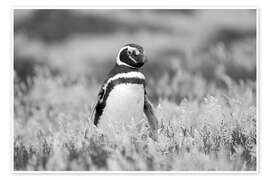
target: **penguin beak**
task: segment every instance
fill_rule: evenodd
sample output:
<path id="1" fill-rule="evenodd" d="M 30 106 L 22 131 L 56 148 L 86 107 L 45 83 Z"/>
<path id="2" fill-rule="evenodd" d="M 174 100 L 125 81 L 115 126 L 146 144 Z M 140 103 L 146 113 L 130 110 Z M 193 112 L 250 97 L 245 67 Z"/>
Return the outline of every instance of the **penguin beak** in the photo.
<path id="1" fill-rule="evenodd" d="M 141 57 L 138 58 L 137 64 L 136 62 L 137 67 L 142 67 L 148 60 L 148 58 L 144 55 L 143 54 L 139 56 Z"/>
<path id="2" fill-rule="evenodd" d="M 144 64 L 148 62 L 149 61 L 147 57 L 145 55 L 143 58 L 143 62 Z"/>

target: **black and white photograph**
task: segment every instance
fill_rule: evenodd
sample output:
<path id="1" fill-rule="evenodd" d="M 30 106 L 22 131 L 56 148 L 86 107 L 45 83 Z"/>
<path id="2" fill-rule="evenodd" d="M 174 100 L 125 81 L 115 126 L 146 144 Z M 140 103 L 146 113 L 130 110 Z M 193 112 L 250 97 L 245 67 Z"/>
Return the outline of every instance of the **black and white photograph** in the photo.
<path id="1" fill-rule="evenodd" d="M 13 61 L 12 65 L 13 83 L 12 162 L 13 172 L 101 172 L 105 173 L 115 172 L 119 173 L 132 172 L 164 172 L 168 173 L 195 172 L 236 172 L 249 173 L 258 171 L 258 43 L 258 9 L 254 8 L 193 8 L 177 8 L 99 9 L 61 8 L 57 9 L 41 8 L 13 8 L 12 13 L 12 27 Z"/>

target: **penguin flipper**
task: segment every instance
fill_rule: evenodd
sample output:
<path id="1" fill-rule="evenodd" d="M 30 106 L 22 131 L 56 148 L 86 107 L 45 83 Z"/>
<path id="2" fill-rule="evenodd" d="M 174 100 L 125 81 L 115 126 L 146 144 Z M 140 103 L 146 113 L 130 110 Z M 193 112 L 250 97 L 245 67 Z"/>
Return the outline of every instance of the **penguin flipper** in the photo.
<path id="1" fill-rule="evenodd" d="M 151 103 L 145 94 L 144 103 L 144 112 L 147 118 L 149 124 L 152 130 L 153 136 L 156 141 L 157 138 L 158 122 L 158 120 L 154 113 L 153 107 Z"/>
<path id="2" fill-rule="evenodd" d="M 97 126 L 99 118 L 101 114 L 102 110 L 101 111 L 102 102 L 104 94 L 104 90 L 102 87 L 101 89 L 93 106 L 92 107 L 92 111 L 90 117 L 91 122 L 93 122 L 95 126 Z"/>

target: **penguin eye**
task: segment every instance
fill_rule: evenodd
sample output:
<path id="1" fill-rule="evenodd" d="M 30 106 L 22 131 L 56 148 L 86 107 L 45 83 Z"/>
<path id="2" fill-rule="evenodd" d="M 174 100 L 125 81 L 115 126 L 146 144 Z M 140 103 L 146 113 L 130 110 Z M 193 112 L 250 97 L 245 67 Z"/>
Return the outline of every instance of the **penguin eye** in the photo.
<path id="1" fill-rule="evenodd" d="M 132 55 L 132 50 L 127 50 L 127 54 L 130 55 Z"/>

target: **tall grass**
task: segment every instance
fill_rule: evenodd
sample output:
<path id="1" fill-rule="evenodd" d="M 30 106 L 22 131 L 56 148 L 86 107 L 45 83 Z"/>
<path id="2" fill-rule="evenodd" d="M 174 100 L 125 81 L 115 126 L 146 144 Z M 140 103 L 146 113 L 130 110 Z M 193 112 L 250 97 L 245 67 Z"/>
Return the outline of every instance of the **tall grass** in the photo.
<path id="1" fill-rule="evenodd" d="M 60 171 L 79 170 L 158 170 L 162 171 L 167 170 L 205 170 L 209 171 L 228 170 L 256 170 L 256 95 L 254 84 L 250 83 L 232 83 L 229 89 L 225 92 L 215 87 L 212 95 L 198 96 L 194 98 L 182 99 L 177 103 L 165 95 L 159 99 L 155 110 L 159 120 L 158 141 L 154 142 L 150 136 L 149 127 L 146 120 L 142 122 L 143 128 L 139 130 L 126 129 L 120 141 L 116 142 L 102 132 L 92 124 L 88 125 L 87 120 L 91 110 L 89 105 L 94 102 L 99 86 L 94 80 L 88 84 L 83 78 L 73 79 L 64 75 L 54 76 L 48 70 L 38 69 L 37 76 L 27 83 L 32 87 L 27 90 L 27 85 L 19 80 L 15 73 L 14 112 L 14 170 L 56 170 Z M 174 83 L 164 84 L 163 89 L 168 91 L 174 88 Z M 203 84 L 203 78 L 193 78 L 199 84 Z M 193 92 L 206 90 L 189 89 Z"/>

